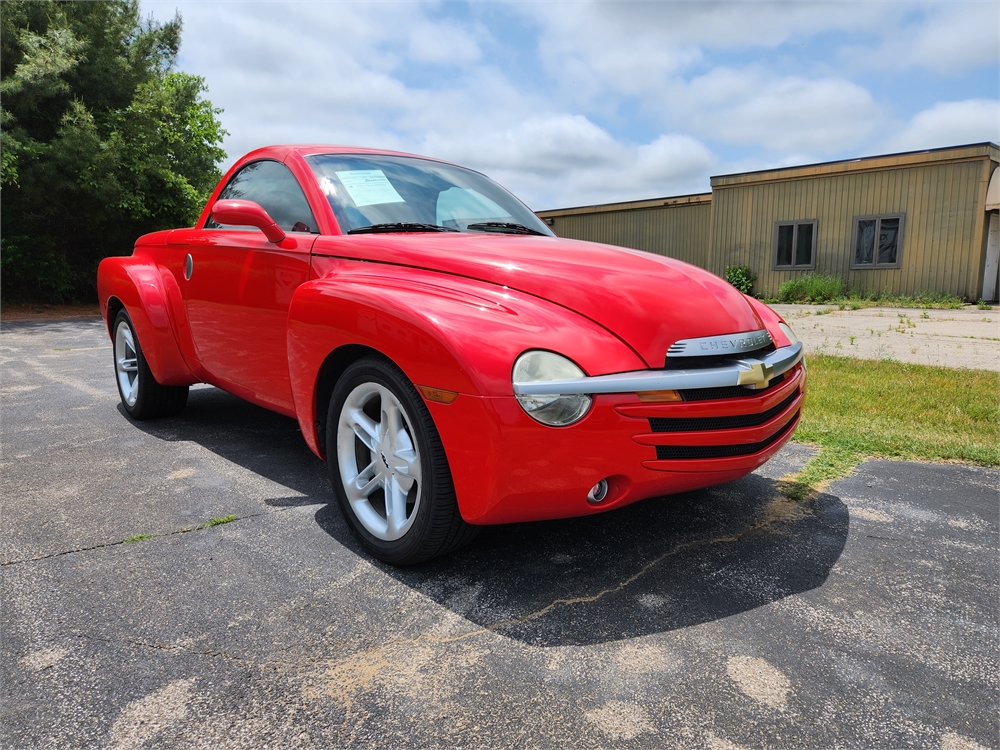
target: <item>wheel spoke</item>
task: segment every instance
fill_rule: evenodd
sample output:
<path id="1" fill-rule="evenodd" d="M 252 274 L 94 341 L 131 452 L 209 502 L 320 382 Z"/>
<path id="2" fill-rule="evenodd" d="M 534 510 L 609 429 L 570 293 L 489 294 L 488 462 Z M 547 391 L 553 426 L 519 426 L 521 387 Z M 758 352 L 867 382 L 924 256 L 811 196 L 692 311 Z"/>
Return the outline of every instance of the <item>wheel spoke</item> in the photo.
<path id="1" fill-rule="evenodd" d="M 382 408 L 382 426 L 384 431 L 389 437 L 393 445 L 396 444 L 399 433 L 403 431 L 403 422 L 401 414 L 396 404 L 388 401 L 388 399 L 383 399 Z"/>
<path id="2" fill-rule="evenodd" d="M 375 422 L 370 418 L 359 408 L 351 411 L 349 415 L 349 423 L 357 438 L 371 451 L 376 452 L 378 443 L 379 431 L 379 424 Z"/>
<path id="3" fill-rule="evenodd" d="M 406 523 L 406 495 L 396 477 L 389 477 L 385 482 L 386 516 L 388 527 L 393 536 L 397 535 Z"/>
<path id="4" fill-rule="evenodd" d="M 137 396 L 138 386 L 139 381 L 138 377 L 137 377 L 130 381 L 128 396 L 128 400 L 130 404 L 134 402 Z"/>
<path id="5" fill-rule="evenodd" d="M 408 492 L 414 482 L 420 480 L 420 471 L 419 460 L 416 453 L 412 448 L 401 450 L 396 450 L 393 452 L 391 469 L 395 472 L 404 490 Z"/>
<path id="6" fill-rule="evenodd" d="M 345 485 L 349 499 L 353 502 L 356 502 L 368 498 L 373 491 L 378 488 L 383 480 L 380 472 L 377 471 L 376 462 L 372 460 L 357 476 L 354 480 Z"/>
<path id="7" fill-rule="evenodd" d="M 138 369 L 137 360 L 133 355 L 132 359 L 127 356 L 119 359 L 118 360 L 119 369 L 124 372 L 136 372 Z"/>

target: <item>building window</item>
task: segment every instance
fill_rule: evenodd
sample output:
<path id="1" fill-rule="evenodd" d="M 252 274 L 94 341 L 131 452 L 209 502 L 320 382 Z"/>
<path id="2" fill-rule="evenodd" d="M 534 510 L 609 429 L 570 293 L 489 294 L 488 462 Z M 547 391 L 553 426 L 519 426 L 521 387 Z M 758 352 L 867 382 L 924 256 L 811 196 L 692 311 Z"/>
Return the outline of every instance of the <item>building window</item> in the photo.
<path id="1" fill-rule="evenodd" d="M 904 214 L 881 215 L 855 217 L 853 226 L 851 268 L 856 269 L 881 268 L 900 268 L 901 246 Z"/>
<path id="2" fill-rule="evenodd" d="M 775 223 L 774 238 L 774 269 L 815 269 L 815 254 L 817 219 L 800 221 L 780 221 Z"/>

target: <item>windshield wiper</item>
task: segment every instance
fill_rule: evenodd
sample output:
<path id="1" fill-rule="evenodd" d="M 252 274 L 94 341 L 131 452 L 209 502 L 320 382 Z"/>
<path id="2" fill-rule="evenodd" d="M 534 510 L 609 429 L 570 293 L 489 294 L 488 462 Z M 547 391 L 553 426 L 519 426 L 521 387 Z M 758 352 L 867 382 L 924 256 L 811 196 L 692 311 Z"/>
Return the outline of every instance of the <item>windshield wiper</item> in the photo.
<path id="1" fill-rule="evenodd" d="M 476 231 L 493 232 L 511 234 L 526 234 L 548 236 L 544 233 L 518 223 L 493 222 L 471 223 L 465 228 Z"/>
<path id="2" fill-rule="evenodd" d="M 399 222 L 400 223 L 381 223 L 368 226 L 360 227 L 349 230 L 347 234 L 378 233 L 403 232 L 455 232 L 459 231 L 458 229 L 431 224 Z"/>

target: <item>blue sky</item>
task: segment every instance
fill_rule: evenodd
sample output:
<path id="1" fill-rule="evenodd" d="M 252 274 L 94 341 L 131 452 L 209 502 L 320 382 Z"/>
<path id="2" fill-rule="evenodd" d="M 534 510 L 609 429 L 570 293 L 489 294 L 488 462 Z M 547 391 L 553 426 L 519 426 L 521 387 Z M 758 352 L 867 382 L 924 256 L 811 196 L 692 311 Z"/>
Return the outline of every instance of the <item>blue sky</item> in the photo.
<path id="1" fill-rule="evenodd" d="M 319 142 L 391 148 L 438 157 L 481 170 L 511 189 L 535 210 L 708 191 L 710 175 L 1000 139 L 1000 2 L 534 2 L 268 2 L 143 0 L 143 12 L 166 21 L 178 10 L 185 22 L 178 69 L 205 77 L 211 101 L 222 109 L 229 163 L 250 149 L 272 143 Z"/>

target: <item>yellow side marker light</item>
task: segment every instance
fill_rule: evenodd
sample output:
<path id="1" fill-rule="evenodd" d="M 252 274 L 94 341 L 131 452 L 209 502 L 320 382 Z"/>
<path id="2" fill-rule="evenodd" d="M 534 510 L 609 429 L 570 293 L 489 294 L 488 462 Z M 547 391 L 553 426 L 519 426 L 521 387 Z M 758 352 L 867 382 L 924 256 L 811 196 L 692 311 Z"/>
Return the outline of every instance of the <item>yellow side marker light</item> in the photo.
<path id="1" fill-rule="evenodd" d="M 678 402 L 683 400 L 679 392 L 675 390 L 660 390 L 656 391 L 643 391 L 637 393 L 640 401 L 644 403 L 655 403 Z"/>
<path id="2" fill-rule="evenodd" d="M 453 402 L 459 394 L 456 392 L 424 386 L 417 386 L 419 390 L 426 400 L 440 403 L 449 404 Z"/>

